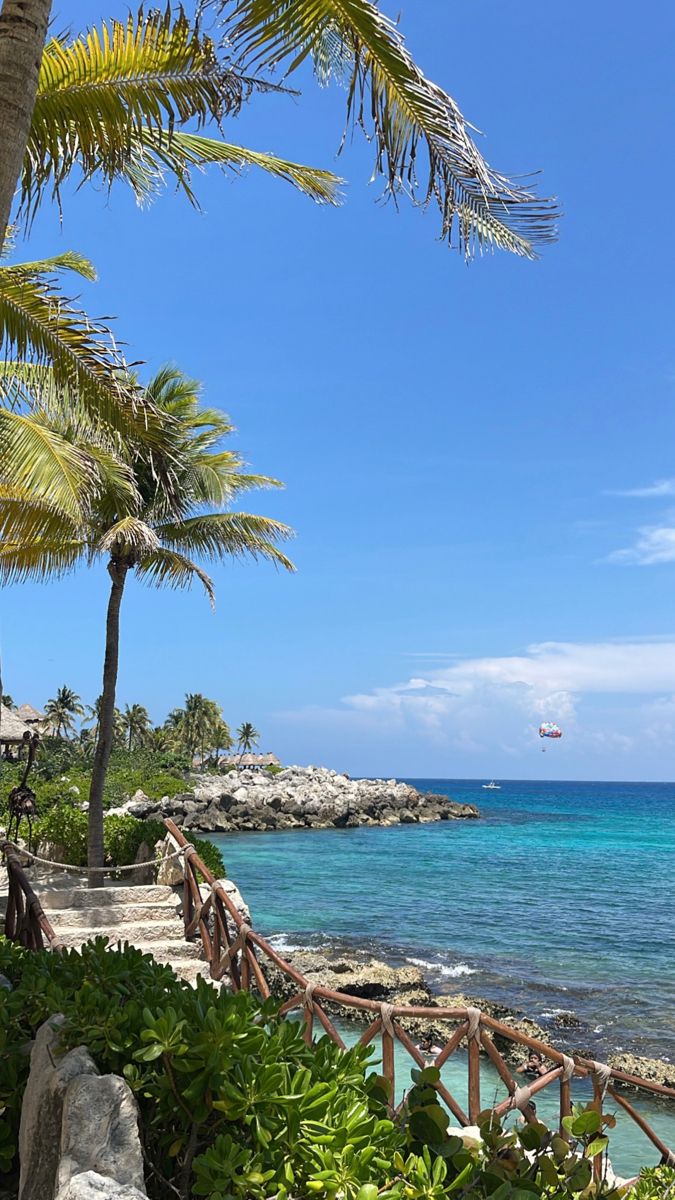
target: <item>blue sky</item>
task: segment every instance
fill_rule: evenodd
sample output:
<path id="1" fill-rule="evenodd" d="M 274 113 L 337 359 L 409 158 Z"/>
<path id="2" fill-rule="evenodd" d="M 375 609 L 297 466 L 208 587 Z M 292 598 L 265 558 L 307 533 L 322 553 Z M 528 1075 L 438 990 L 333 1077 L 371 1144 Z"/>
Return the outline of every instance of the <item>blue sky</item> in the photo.
<path id="1" fill-rule="evenodd" d="M 217 614 L 199 593 L 157 593 L 132 583 L 125 601 L 119 700 L 144 703 L 157 721 L 190 690 L 216 697 L 232 724 L 251 719 L 285 761 L 320 762 L 361 774 L 666 779 L 675 775 L 675 515 L 673 293 L 673 7 L 659 0 L 638 20 L 633 6 L 575 1 L 555 12 L 538 4 L 428 0 L 400 8 L 401 26 L 420 65 L 456 98 L 468 119 L 487 132 L 480 144 L 493 165 L 513 173 L 542 168 L 542 190 L 559 195 L 564 211 L 560 242 L 534 264 L 497 254 L 468 266 L 437 241 L 436 215 L 377 203 L 369 147 L 356 140 L 336 162 L 344 99 L 338 88 L 321 91 L 307 79 L 302 99 L 259 97 L 231 124 L 230 139 L 336 170 L 349 180 L 341 210 L 316 207 L 287 186 L 252 173 L 234 183 L 212 173 L 200 182 L 201 215 L 172 193 L 142 213 L 121 188 L 110 197 L 89 189 L 66 199 L 64 219 L 44 208 L 20 254 L 28 258 L 73 248 L 95 260 L 101 280 L 81 290 L 91 313 L 116 314 L 118 335 L 149 370 L 170 359 L 204 382 L 206 400 L 224 407 L 237 425 L 236 444 L 255 469 L 285 480 L 285 492 L 255 496 L 255 508 L 296 527 L 294 578 L 255 566 L 216 569 Z M 65 681 L 90 702 L 99 692 L 107 576 L 99 568 L 47 587 L 14 586 L 1 594 L 5 687 L 18 699 L 40 704 Z M 56 3 L 56 25 L 80 26 L 115 5 Z M 542 760 L 535 728 L 541 719 L 558 720 L 566 735 Z"/>

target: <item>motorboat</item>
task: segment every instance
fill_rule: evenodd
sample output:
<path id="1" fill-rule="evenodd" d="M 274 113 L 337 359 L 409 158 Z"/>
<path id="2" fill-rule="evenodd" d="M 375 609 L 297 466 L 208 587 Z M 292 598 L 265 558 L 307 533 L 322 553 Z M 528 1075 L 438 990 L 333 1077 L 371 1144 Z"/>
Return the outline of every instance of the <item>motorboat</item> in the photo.
<path id="1" fill-rule="evenodd" d="M 488 783 L 482 785 L 484 790 L 501 790 L 501 786 L 495 781 L 493 780 Z"/>

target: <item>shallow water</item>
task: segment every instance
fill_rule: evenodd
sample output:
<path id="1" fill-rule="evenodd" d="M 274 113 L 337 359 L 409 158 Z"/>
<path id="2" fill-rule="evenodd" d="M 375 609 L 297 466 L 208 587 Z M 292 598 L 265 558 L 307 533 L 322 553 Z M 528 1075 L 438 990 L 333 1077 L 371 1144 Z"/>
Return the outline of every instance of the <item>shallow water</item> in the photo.
<path id="1" fill-rule="evenodd" d="M 500 792 L 485 792 L 480 781 L 411 780 L 416 786 L 479 805 L 481 820 L 381 828 L 237 834 L 218 837 L 229 873 L 246 895 L 259 930 L 275 937 L 277 946 L 328 944 L 360 946 L 392 962 L 417 962 L 438 991 L 463 991 L 520 1008 L 544 1026 L 551 1041 L 589 1051 L 598 1059 L 620 1049 L 675 1060 L 675 890 L 671 884 L 675 859 L 675 784 L 503 782 Z M 668 1126 L 670 1143 L 675 1145 L 675 1109 L 657 1107 L 657 1118 Z M 571 1031 L 558 1026 L 556 1017 L 571 1012 L 580 1024 Z"/>

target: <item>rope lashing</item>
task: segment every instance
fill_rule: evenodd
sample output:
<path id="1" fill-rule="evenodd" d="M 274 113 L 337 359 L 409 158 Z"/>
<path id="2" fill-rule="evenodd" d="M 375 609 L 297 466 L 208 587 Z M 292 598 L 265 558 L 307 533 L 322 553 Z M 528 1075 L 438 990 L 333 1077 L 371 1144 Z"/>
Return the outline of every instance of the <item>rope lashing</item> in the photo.
<path id="1" fill-rule="evenodd" d="M 383 1002 L 380 1007 L 380 1014 L 384 1031 L 392 1037 L 395 1037 L 395 1033 L 393 1023 L 393 1006 L 389 1003 Z"/>
<path id="2" fill-rule="evenodd" d="M 568 1082 L 573 1078 L 575 1067 L 574 1059 L 568 1056 L 563 1054 L 563 1070 L 562 1079 L 564 1082 Z"/>
<path id="3" fill-rule="evenodd" d="M 480 1041 L 480 1023 L 482 1015 L 481 1010 L 475 1007 L 467 1007 L 466 1011 L 468 1021 L 467 1042 L 473 1040 Z"/>
<path id="4" fill-rule="evenodd" d="M 316 985 L 315 983 L 308 982 L 305 988 L 304 995 L 304 1006 L 307 1012 L 313 1014 L 315 1011 L 315 1007 L 313 999 L 313 995 Z"/>
<path id="5" fill-rule="evenodd" d="M 593 1061 L 592 1066 L 592 1077 L 594 1084 L 599 1089 L 601 1099 L 604 1099 L 612 1074 L 611 1068 L 608 1065 Z"/>
<path id="6" fill-rule="evenodd" d="M 532 1096 L 531 1088 L 527 1086 L 517 1086 L 511 1098 L 511 1102 L 510 1106 L 511 1110 L 516 1109 L 523 1111 L 529 1104 Z"/>

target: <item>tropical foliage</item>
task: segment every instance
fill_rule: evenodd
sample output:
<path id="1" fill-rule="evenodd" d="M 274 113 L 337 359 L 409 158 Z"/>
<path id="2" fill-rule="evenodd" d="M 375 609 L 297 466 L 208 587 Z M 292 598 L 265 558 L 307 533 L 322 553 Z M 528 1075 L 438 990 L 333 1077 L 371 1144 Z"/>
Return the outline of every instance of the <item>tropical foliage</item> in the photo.
<path id="1" fill-rule="evenodd" d="M 54 36 L 47 41 L 42 58 L 36 100 L 20 185 L 19 215 L 31 216 L 45 195 L 60 202 L 63 184 L 74 173 L 85 181 L 100 180 L 107 186 L 120 179 L 130 185 L 140 203 L 153 198 L 169 176 L 193 203 L 197 202 L 190 176 L 211 163 L 235 172 L 251 164 L 283 179 L 320 203 L 337 201 L 340 181 L 331 173 L 203 135 L 199 131 L 209 124 L 219 132 L 224 118 L 235 115 L 253 91 L 279 90 L 259 78 L 245 76 L 219 56 L 212 40 L 181 10 L 140 8 L 123 20 L 111 20 L 76 37 Z"/>
<path id="2" fill-rule="evenodd" d="M 362 129 L 375 151 L 374 174 L 383 178 L 386 192 L 396 200 L 402 195 L 438 204 L 442 236 L 468 256 L 474 251 L 498 247 L 531 258 L 539 247 L 555 238 L 556 203 L 538 198 L 531 186 L 508 178 L 490 167 L 479 151 L 457 103 L 436 84 L 427 79 L 411 55 L 396 24 L 367 0 L 218 0 L 224 23 L 223 40 L 249 71 L 283 67 L 290 76 L 309 59 L 321 84 L 334 78 L 344 85 L 347 98 L 347 127 Z"/>
<path id="3" fill-rule="evenodd" d="M 90 796 L 90 866 L 102 866 L 102 814 L 106 769 L 113 744 L 119 645 L 119 613 L 127 575 L 131 571 L 151 585 L 185 588 L 198 579 L 213 604 L 214 584 L 196 559 L 221 562 L 233 557 L 263 558 L 291 571 L 292 563 L 278 547 L 292 532 L 279 521 L 223 508 L 248 489 L 279 485 L 276 480 L 246 473 L 239 455 L 221 445 L 233 429 L 223 411 L 201 407 L 198 385 L 170 366 L 159 372 L 145 390 L 150 409 L 161 417 L 162 442 L 151 445 L 146 440 L 114 441 L 82 414 L 56 405 L 47 413 L 51 430 L 78 449 L 98 444 L 112 466 L 100 474 L 97 489 L 80 494 L 75 512 L 62 510 L 24 487 L 7 483 L 0 491 L 0 578 L 9 581 L 57 577 L 83 563 L 105 562 L 112 583 L 106 622 L 106 644 L 100 717 L 94 755 Z M 42 422 L 42 412 L 28 414 L 27 423 Z M 190 727 L 203 736 L 204 716 Z"/>
<path id="4" fill-rule="evenodd" d="M 262 1004 L 248 992 L 214 991 L 203 979 L 194 988 L 177 980 L 171 971 L 132 947 L 115 953 L 100 939 L 77 952 L 28 954 L 0 941 L 0 971 L 12 982 L 13 990 L 0 989 L 0 1028 L 4 1044 L 0 1062 L 0 1104 L 5 1106 L 0 1145 L 4 1168 L 10 1170 L 15 1155 L 19 1107 L 30 1061 L 24 1049 L 43 1020 L 56 1011 L 65 1014 L 64 1046 L 87 1045 L 101 1072 L 123 1075 L 135 1093 L 139 1109 L 149 1195 L 156 1200 L 172 1195 L 220 1200 L 259 1200 L 314 1196 L 332 1200 L 446 1200 L 523 1200 L 534 1197 L 618 1200 L 619 1192 L 604 1182 L 592 1183 L 591 1162 L 605 1119 L 593 1110 L 575 1110 L 571 1145 L 539 1124 L 504 1129 L 491 1112 L 482 1114 L 476 1129 L 453 1129 L 434 1089 L 438 1070 L 415 1071 L 399 1120 L 391 1120 L 386 1082 L 367 1066 L 373 1049 L 356 1046 L 345 1053 L 325 1037 L 308 1047 L 299 1023 L 279 1018 L 274 1000 Z"/>
<path id="5" fill-rule="evenodd" d="M 151 720 L 146 708 L 138 703 L 130 706 L 127 704 L 122 715 L 122 726 L 127 738 L 127 748 L 130 752 L 134 748 L 143 745 L 151 728 Z"/>
<path id="6" fill-rule="evenodd" d="M 243 722 L 236 731 L 237 745 L 240 755 L 251 751 L 258 743 L 260 739 L 260 734 L 253 724 L 249 722 Z"/>
<path id="7" fill-rule="evenodd" d="M 65 685 L 58 689 L 55 697 L 48 700 L 44 707 L 44 725 L 46 730 L 58 738 L 72 735 L 75 731 L 76 718 L 83 716 L 84 712 L 80 697 L 70 688 Z"/>

